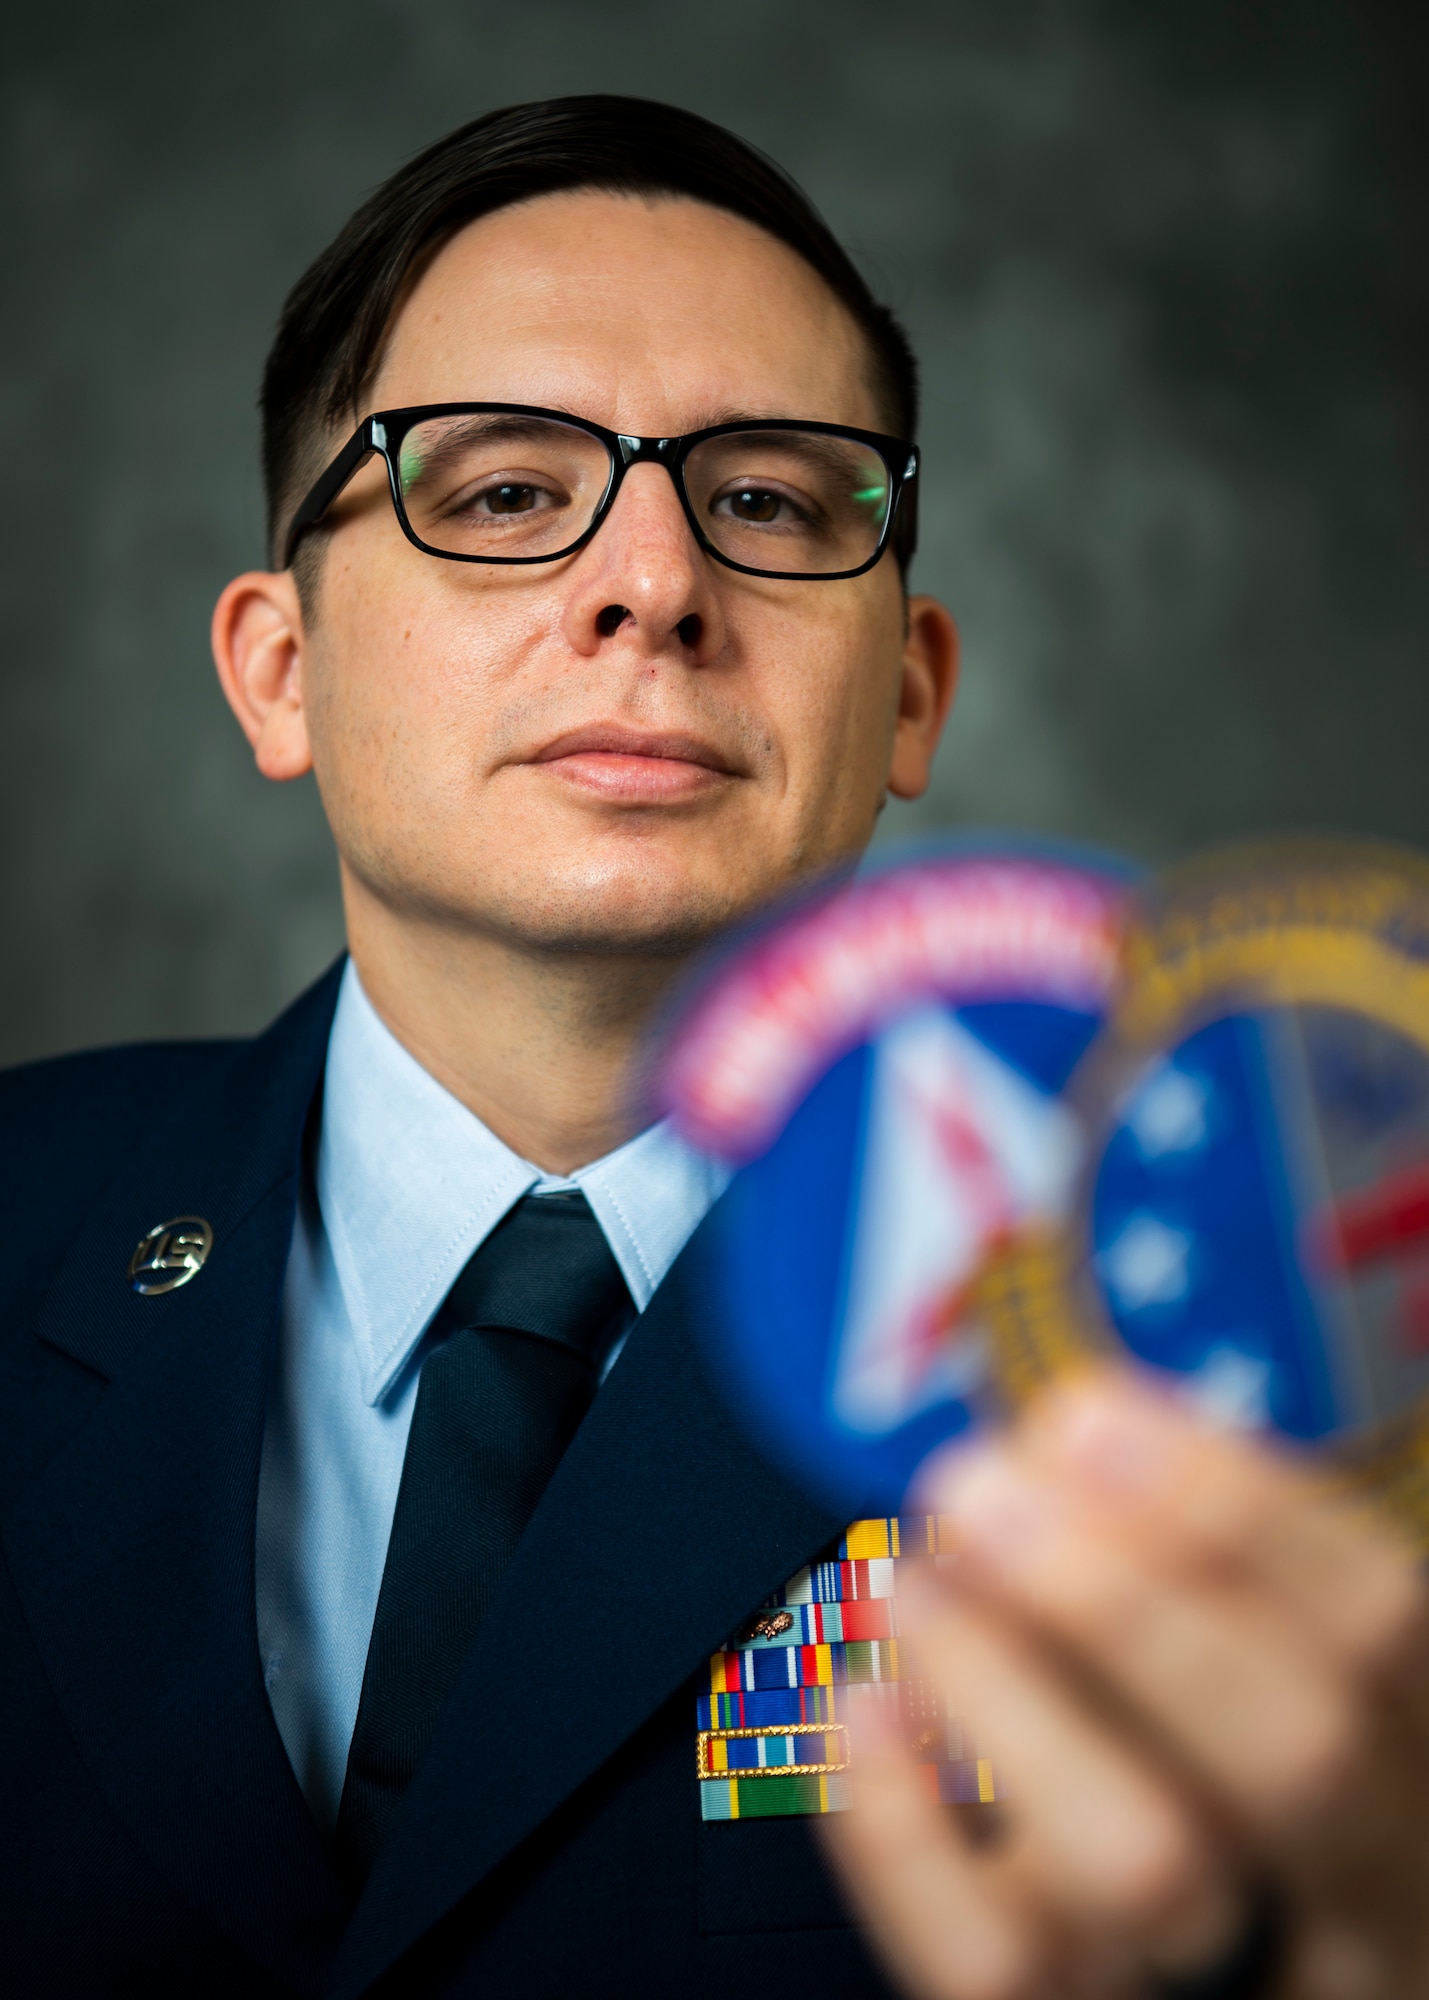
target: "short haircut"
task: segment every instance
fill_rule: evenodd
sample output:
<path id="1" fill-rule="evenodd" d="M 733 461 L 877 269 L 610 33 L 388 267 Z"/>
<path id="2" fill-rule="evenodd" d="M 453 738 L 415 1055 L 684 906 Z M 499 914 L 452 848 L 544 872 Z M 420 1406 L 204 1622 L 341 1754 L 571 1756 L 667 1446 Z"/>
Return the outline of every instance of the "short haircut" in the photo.
<path id="1" fill-rule="evenodd" d="M 393 318 L 421 272 L 458 230 L 495 210 L 546 194 L 591 189 L 643 196 L 690 197 L 746 219 L 793 250 L 823 279 L 867 337 L 876 394 L 892 432 L 911 440 L 917 421 L 917 374 L 909 340 L 891 311 L 880 303 L 804 192 L 767 156 L 740 138 L 689 111 L 649 100 L 586 94 L 503 108 L 459 128 L 411 160 L 376 190 L 296 283 L 284 304 L 262 384 L 263 464 L 270 548 L 277 554 L 287 517 L 321 469 L 334 427 L 360 421 L 362 397 L 378 365 Z M 901 565 L 912 551 L 912 505 L 895 528 L 894 545 Z"/>

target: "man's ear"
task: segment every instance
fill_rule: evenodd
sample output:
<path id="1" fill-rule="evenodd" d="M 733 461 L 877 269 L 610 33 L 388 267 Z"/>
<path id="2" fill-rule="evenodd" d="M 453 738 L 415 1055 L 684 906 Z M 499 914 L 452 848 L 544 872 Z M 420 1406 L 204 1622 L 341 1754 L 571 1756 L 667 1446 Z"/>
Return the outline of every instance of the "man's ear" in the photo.
<path id="1" fill-rule="evenodd" d="M 922 795 L 930 780 L 932 761 L 957 687 L 960 637 L 948 609 L 932 597 L 916 595 L 909 598 L 898 714 L 887 788 L 893 796 L 910 801 Z"/>
<path id="2" fill-rule="evenodd" d="M 306 647 L 302 609 L 291 573 L 249 572 L 234 579 L 221 594 L 212 619 L 211 642 L 219 679 L 225 696 L 253 748 L 259 771 L 272 780 L 289 780 L 307 773 L 312 763 L 303 698 L 303 669 Z"/>

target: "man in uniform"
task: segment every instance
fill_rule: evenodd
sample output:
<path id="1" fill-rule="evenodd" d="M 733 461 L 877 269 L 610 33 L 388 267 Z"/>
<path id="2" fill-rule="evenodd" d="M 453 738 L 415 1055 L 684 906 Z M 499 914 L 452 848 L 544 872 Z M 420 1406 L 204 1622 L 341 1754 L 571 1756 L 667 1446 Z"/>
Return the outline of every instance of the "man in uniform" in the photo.
<path id="1" fill-rule="evenodd" d="M 916 505 L 915 378 L 905 339 L 804 200 L 760 155 L 687 113 L 629 100 L 575 99 L 495 113 L 434 146 L 376 193 L 293 290 L 266 370 L 263 412 L 274 565 L 226 587 L 212 629 L 222 687 L 268 778 L 315 773 L 339 854 L 350 955 L 255 1042 L 117 1050 L 9 1076 L 3 1348 L 4 1957 L 24 1994 L 722 1993 L 863 1994 L 886 1988 L 802 1818 L 701 1821 L 691 1688 L 704 1659 L 845 1527 L 786 1484 L 733 1429 L 695 1354 L 689 1244 L 721 1190 L 718 1174 L 641 1115 L 637 1054 L 652 1013 L 694 948 L 789 884 L 859 854 L 885 797 L 920 793 L 955 686 L 956 636 L 944 609 L 904 588 Z M 1014 1781 L 1009 1823 L 991 1850 L 929 1816 L 898 1737 L 868 1722 L 864 1811 L 841 1817 L 834 1855 L 896 1978 L 957 2000 L 1082 1990 L 1251 1993 L 1316 1951 L 1297 1993 L 1421 1991 L 1425 1922 L 1414 1910 L 1428 1806 L 1413 1690 L 1421 1599 L 1406 1560 L 1264 1459 L 1108 1384 L 942 1482 L 931 1503 L 959 1515 L 970 1547 L 966 1590 L 911 1600 L 928 1657 L 981 1712 Z"/>

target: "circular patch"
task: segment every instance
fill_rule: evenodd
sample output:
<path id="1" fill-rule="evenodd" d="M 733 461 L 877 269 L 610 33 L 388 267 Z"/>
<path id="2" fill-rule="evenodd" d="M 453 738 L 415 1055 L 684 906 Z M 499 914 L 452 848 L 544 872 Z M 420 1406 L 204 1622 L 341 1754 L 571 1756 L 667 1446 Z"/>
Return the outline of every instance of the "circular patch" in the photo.
<path id="1" fill-rule="evenodd" d="M 950 844 L 909 858 L 790 907 L 728 950 L 669 1030 L 657 1068 L 656 1106 L 696 1145 L 739 1169 L 709 1231 L 710 1349 L 717 1377 L 759 1441 L 817 1492 L 852 1513 L 895 1511 L 917 1467 L 933 1448 L 1002 1410 L 1042 1368 L 1053 1334 L 1044 1316 L 1034 1354 L 1022 1354 L 1022 1320 L 1005 1297 L 1062 1227 L 1085 1160 L 1082 1128 L 1062 1090 L 1104 1018 L 1116 975 L 1129 874 L 1114 865 L 1053 851 Z"/>
<path id="2" fill-rule="evenodd" d="M 1127 931 L 1122 979 L 1106 1032 L 1072 1089 L 1097 1137 L 1082 1188 L 1075 1293 L 1083 1320 L 1146 1363 L 1174 1373 L 1209 1414 L 1312 1444 L 1337 1439 L 1363 1480 L 1393 1501 L 1422 1534 L 1429 1533 L 1429 1270 L 1429 864 L 1409 852 L 1349 843 L 1279 842 L 1213 855 L 1167 877 L 1146 895 Z"/>

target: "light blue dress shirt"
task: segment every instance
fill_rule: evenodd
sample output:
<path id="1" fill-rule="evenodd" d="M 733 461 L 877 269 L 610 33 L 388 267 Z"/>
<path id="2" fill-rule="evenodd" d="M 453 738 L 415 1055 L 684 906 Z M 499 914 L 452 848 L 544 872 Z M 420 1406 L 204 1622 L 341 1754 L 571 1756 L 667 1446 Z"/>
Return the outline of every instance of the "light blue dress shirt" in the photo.
<path id="1" fill-rule="evenodd" d="M 350 961 L 343 978 L 328 1049 L 315 1175 L 305 1172 L 285 1286 L 277 1360 L 264 1437 L 256 1528 L 257 1629 L 265 1682 L 280 1736 L 309 1805 L 325 1830 L 335 1826 L 420 1372 L 422 1337 L 466 1261 L 521 1196 L 578 1187 L 584 1192 L 641 1312 L 728 1177 L 659 1124 L 565 1180 L 547 1176 L 515 1154 L 428 1073 L 381 1023 Z"/>

